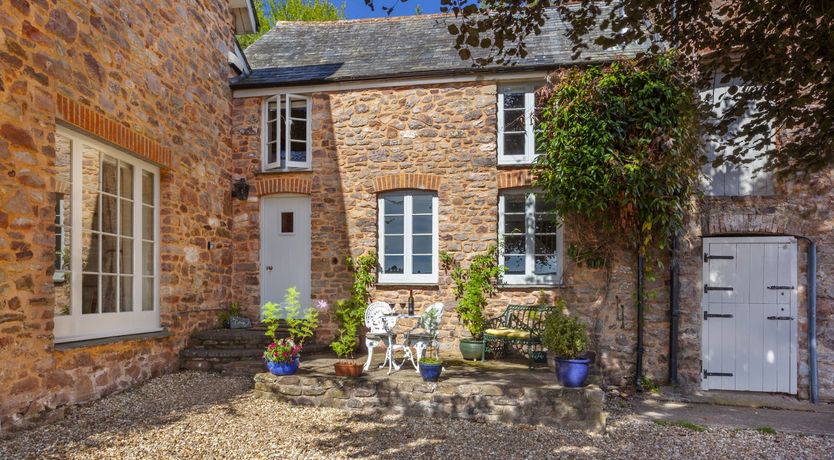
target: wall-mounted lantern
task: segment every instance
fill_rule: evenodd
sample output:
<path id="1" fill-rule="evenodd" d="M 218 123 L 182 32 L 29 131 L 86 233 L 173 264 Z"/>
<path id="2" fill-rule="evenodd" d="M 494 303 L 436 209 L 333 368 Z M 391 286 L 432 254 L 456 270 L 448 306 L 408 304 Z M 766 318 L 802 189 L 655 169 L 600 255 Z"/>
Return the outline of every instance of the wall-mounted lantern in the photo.
<path id="1" fill-rule="evenodd" d="M 241 178 L 233 183 L 232 192 L 232 197 L 242 200 L 247 200 L 249 195 L 250 185 L 247 183 L 245 178 Z"/>

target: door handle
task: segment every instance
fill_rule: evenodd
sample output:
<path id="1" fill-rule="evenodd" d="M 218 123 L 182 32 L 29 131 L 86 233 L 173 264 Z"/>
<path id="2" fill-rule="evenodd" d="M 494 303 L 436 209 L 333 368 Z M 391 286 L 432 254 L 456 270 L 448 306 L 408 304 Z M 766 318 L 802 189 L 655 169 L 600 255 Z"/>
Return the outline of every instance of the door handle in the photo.
<path id="1" fill-rule="evenodd" d="M 267 272 L 268 271 L 272 271 L 273 270 L 273 266 L 270 265 L 266 267 Z"/>
<path id="2" fill-rule="evenodd" d="M 791 316 L 768 316 L 767 319 L 770 320 L 792 320 L 795 319 Z"/>

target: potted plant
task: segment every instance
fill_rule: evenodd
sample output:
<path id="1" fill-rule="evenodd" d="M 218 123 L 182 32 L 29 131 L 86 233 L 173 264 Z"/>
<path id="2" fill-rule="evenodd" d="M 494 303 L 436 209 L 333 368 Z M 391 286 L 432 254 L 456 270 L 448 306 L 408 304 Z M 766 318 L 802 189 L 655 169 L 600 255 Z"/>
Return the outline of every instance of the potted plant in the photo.
<path id="1" fill-rule="evenodd" d="M 484 310 L 488 303 L 488 297 L 494 295 L 496 291 L 496 284 L 505 267 L 497 264 L 497 247 L 493 245 L 488 248 L 486 252 L 475 256 L 468 268 L 464 269 L 451 255 L 445 252 L 441 252 L 440 256 L 443 267 L 450 275 L 453 281 L 453 288 L 455 297 L 458 302 L 455 311 L 461 321 L 470 333 L 470 338 L 464 338 L 460 340 L 460 350 L 464 359 L 479 359 L 484 356 L 485 346 L 483 339 L 486 322 Z"/>
<path id="2" fill-rule="evenodd" d="M 434 351 L 434 344 L 436 339 L 439 326 L 439 319 L 436 310 L 428 309 L 421 317 L 418 327 L 424 329 L 428 339 L 427 341 L 428 345 L 425 356 L 420 359 L 419 364 L 419 371 L 424 381 L 431 382 L 437 382 L 442 372 L 442 361 L 438 358 L 432 356 Z"/>
<path id="3" fill-rule="evenodd" d="M 340 376 L 357 377 L 361 375 L 363 370 L 363 365 L 355 361 L 354 355 L 358 346 L 358 331 L 364 320 L 364 313 L 365 309 L 362 304 L 350 299 L 336 302 L 335 314 L 339 321 L 340 325 L 338 337 L 330 344 L 331 348 L 342 361 L 334 363 L 335 375 Z"/>
<path id="4" fill-rule="evenodd" d="M 269 344 L 264 352 L 263 356 L 266 361 L 268 370 L 275 375 L 291 375 L 296 373 L 299 367 L 299 359 L 302 348 L 302 344 L 296 344 L 292 339 L 284 338 Z"/>
<path id="5" fill-rule="evenodd" d="M 305 340 L 313 336 L 318 325 L 318 319 L 319 309 L 327 309 L 327 302 L 322 300 L 317 303 L 317 308 L 309 308 L 303 314 L 298 291 L 293 286 L 287 290 L 283 305 L 270 302 L 263 305 L 263 318 L 261 322 L 267 326 L 265 334 L 273 340 L 265 350 L 264 357 L 267 361 L 267 366 L 271 372 L 275 373 L 270 365 L 270 357 L 275 356 L 284 360 L 284 352 L 288 350 L 292 352 L 289 355 L 295 363 L 295 370 L 289 373 L 293 373 L 297 370 L 301 351 Z M 289 338 L 277 338 L 278 330 L 283 320 L 286 324 Z M 276 354 L 271 351 L 277 349 L 282 353 Z"/>
<path id="6" fill-rule="evenodd" d="M 583 386 L 588 376 L 590 360 L 585 355 L 588 343 L 587 325 L 574 318 L 559 311 L 548 316 L 545 320 L 542 340 L 545 347 L 554 355 L 554 360 L 557 376 L 562 386 L 574 388 Z"/>
<path id="7" fill-rule="evenodd" d="M 251 327 L 251 320 L 241 315 L 241 311 L 237 302 L 232 302 L 228 310 L 222 311 L 217 315 L 222 327 L 236 329 L 247 328 Z"/>

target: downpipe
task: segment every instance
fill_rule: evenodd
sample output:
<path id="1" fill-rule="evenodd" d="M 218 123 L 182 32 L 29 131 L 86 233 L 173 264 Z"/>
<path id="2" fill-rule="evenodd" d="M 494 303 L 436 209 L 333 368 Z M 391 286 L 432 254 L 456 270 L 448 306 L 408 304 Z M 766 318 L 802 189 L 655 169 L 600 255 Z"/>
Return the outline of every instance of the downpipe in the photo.
<path id="1" fill-rule="evenodd" d="M 679 328 L 680 306 L 680 290 L 679 267 L 679 246 L 680 240 L 678 231 L 672 237 L 671 245 L 670 264 L 670 331 L 669 354 L 669 383 L 675 386 L 678 382 L 678 350 Z"/>
<path id="2" fill-rule="evenodd" d="M 645 256 L 638 253 L 637 268 L 637 350 L 635 380 L 635 388 L 637 392 L 642 392 L 643 360 L 644 348 L 643 344 L 644 302 L 643 294 L 644 288 L 645 262 Z"/>
<path id="3" fill-rule="evenodd" d="M 817 250 L 816 243 L 812 240 L 808 238 L 803 238 L 808 241 L 807 268 L 808 292 L 808 335 L 809 347 L 810 399 L 812 403 L 817 404 L 819 400 L 818 375 L 817 362 L 817 342 L 816 335 L 817 297 L 816 292 L 817 284 L 816 275 L 817 267 L 816 260 Z"/>

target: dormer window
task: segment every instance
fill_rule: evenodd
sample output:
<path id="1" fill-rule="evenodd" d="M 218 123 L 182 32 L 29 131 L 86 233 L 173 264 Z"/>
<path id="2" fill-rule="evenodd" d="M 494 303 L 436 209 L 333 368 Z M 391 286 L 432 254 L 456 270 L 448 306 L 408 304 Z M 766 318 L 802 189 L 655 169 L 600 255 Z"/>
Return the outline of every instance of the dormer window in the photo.
<path id="1" fill-rule="evenodd" d="M 311 169 L 311 125 L 310 121 L 311 103 L 311 98 L 307 96 L 288 94 L 281 94 L 265 100 L 263 111 L 264 128 L 263 133 L 263 171 L 272 171 L 307 170 Z"/>

